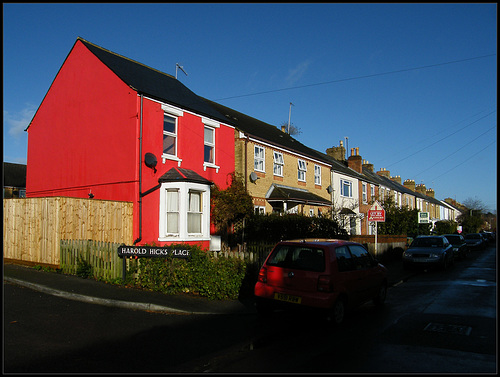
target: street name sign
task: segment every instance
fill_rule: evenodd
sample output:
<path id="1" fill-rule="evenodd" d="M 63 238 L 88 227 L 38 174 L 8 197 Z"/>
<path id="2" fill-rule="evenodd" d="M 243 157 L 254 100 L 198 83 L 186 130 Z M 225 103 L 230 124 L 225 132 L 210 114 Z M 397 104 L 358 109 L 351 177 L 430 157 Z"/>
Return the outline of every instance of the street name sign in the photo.
<path id="1" fill-rule="evenodd" d="M 118 249 L 118 257 L 147 257 L 151 258 L 164 257 L 168 257 L 188 259 L 190 256 L 190 250 L 172 246 L 168 247 L 160 247 L 138 246 L 131 246 L 121 245 Z"/>

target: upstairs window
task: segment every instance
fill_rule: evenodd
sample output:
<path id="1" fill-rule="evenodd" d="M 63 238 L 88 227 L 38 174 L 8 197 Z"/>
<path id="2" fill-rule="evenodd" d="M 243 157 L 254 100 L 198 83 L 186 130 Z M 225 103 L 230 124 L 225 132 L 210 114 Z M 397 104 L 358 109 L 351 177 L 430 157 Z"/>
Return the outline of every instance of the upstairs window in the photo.
<path id="1" fill-rule="evenodd" d="M 362 199 L 363 203 L 367 203 L 367 187 L 366 183 L 362 183 Z"/>
<path id="2" fill-rule="evenodd" d="M 215 131 L 213 128 L 205 126 L 204 131 L 204 162 L 212 164 L 216 163 L 215 162 Z"/>
<path id="3" fill-rule="evenodd" d="M 347 180 L 341 180 L 340 184 L 341 192 L 341 196 L 351 198 L 352 196 L 352 182 L 351 182 Z"/>
<path id="4" fill-rule="evenodd" d="M 254 170 L 262 172 L 265 172 L 265 151 L 263 147 L 255 145 L 254 150 Z"/>
<path id="5" fill-rule="evenodd" d="M 298 159 L 298 180 L 301 181 L 305 182 L 306 180 L 306 162 L 303 160 Z"/>
<path id="6" fill-rule="evenodd" d="M 177 156 L 177 118 L 164 114 L 163 131 L 163 154 L 171 156 Z"/>
<path id="7" fill-rule="evenodd" d="M 273 171 L 274 175 L 279 176 L 283 176 L 283 167 L 284 165 L 283 154 L 279 152 L 274 151 L 273 154 L 274 163 L 273 167 Z"/>
<path id="8" fill-rule="evenodd" d="M 321 166 L 317 165 L 315 165 L 314 168 L 314 181 L 316 185 L 321 185 Z"/>

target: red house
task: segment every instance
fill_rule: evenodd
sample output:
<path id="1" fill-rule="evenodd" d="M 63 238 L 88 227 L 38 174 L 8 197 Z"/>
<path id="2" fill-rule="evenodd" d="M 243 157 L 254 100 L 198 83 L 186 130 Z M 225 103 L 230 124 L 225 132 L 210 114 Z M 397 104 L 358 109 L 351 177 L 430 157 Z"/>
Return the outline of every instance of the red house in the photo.
<path id="1" fill-rule="evenodd" d="M 28 141 L 26 197 L 65 196 L 134 202 L 134 244 L 156 243 L 161 245 L 182 242 L 200 244 L 207 249 L 210 242 L 210 185 L 215 184 L 223 190 L 230 183 L 228 177 L 234 170 L 234 127 L 212 106 L 173 77 L 78 38 L 66 58 L 27 129 Z"/>

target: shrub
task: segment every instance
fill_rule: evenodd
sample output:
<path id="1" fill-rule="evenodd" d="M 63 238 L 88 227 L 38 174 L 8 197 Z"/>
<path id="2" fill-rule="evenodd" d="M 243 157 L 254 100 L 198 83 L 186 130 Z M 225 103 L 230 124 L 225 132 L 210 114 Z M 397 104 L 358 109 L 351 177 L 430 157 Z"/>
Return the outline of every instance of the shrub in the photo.
<path id="1" fill-rule="evenodd" d="M 246 264 L 237 258 L 216 258 L 210 253 L 197 246 L 185 245 L 178 245 L 185 249 L 190 249 L 190 259 L 184 259 L 168 257 L 164 258 L 145 258 L 139 259 L 138 275 L 134 284 L 139 287 L 169 294 L 174 294 L 184 292 L 191 292 L 212 299 L 233 299 L 237 298 L 243 280 L 245 276 Z"/>
<path id="2" fill-rule="evenodd" d="M 92 277 L 93 276 L 92 265 L 86 261 L 81 257 L 78 257 L 76 273 L 77 276 L 84 278 Z"/>

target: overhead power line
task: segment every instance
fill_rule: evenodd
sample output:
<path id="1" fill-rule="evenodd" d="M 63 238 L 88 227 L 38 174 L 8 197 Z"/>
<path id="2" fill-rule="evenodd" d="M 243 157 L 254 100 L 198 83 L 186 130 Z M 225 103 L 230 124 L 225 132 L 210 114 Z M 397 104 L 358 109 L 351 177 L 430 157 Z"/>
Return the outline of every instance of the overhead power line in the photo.
<path id="1" fill-rule="evenodd" d="M 466 160 L 455 166 L 444 173 L 432 179 L 432 181 L 434 181 L 453 170 L 462 165 L 470 161 L 471 158 L 474 157 L 479 154 L 483 151 L 490 147 L 492 145 L 496 143 L 496 140 L 495 140 L 489 144 L 484 148 L 479 151 L 473 155 L 472 156 L 468 156 Z"/>
<path id="2" fill-rule="evenodd" d="M 215 101 L 220 101 L 237 98 L 259 95 L 277 92 L 310 87 L 330 84 L 354 80 L 358 80 L 363 79 L 393 74 L 411 71 L 422 69 L 431 68 L 440 66 L 453 64 L 495 56 L 497 54 L 491 54 L 469 58 L 434 64 L 398 70 L 367 75 L 358 76 L 347 78 L 328 81 L 317 83 L 291 87 L 277 89 L 259 92 L 228 97 L 216 99 Z"/>
<path id="3" fill-rule="evenodd" d="M 387 166 L 388 167 L 392 166 L 401 162 L 415 155 L 448 138 L 456 134 L 466 128 L 470 126 L 487 117 L 496 112 L 496 110 L 495 110 L 474 121 L 455 131 L 451 134 L 442 138 L 415 152 Z"/>

